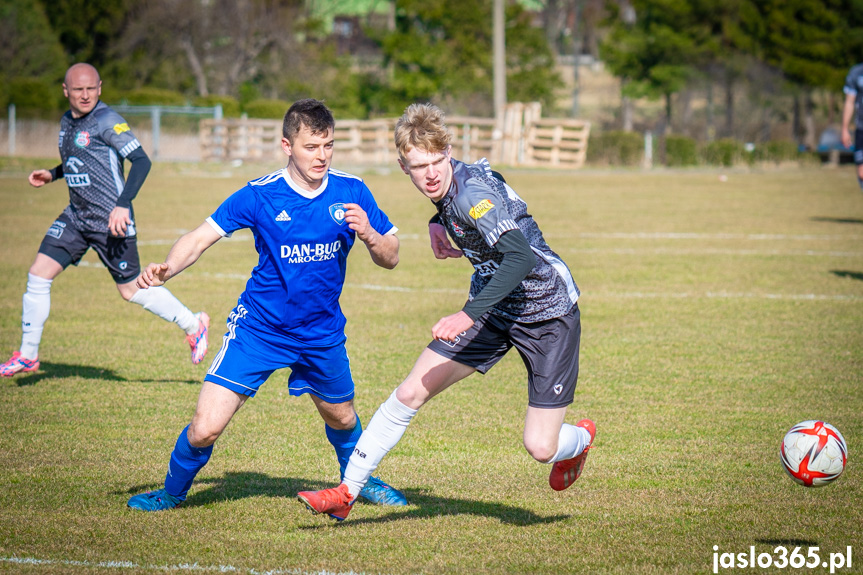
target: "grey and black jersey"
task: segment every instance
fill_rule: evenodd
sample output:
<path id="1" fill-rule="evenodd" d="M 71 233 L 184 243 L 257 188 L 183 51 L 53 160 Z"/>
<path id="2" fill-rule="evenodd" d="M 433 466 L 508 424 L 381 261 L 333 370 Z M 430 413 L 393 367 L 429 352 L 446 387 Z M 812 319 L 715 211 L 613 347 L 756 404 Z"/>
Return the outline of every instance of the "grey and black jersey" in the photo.
<path id="1" fill-rule="evenodd" d="M 70 110 L 62 116 L 59 138 L 59 147 L 64 177 L 69 189 L 70 203 L 64 211 L 83 231 L 107 232 L 109 216 L 125 186 L 123 160 L 141 145 L 123 118 L 100 100 L 91 112 L 80 118 L 73 118 Z M 135 228 L 132 224 L 127 231 L 127 237 L 135 236 Z"/>
<path id="2" fill-rule="evenodd" d="M 851 68 L 844 84 L 843 90 L 846 95 L 855 95 L 856 125 L 856 130 L 863 130 L 863 62 Z"/>
<path id="3" fill-rule="evenodd" d="M 491 309 L 490 313 L 515 321 L 531 323 L 564 316 L 576 302 L 579 296 L 579 291 L 566 264 L 547 244 L 537 224 L 527 210 L 527 205 L 510 186 L 495 178 L 487 161 L 483 159 L 472 165 L 452 159 L 453 179 L 449 192 L 437 205 L 440 220 L 454 241 L 475 268 L 471 281 L 470 299 L 474 298 L 485 286 L 498 268 L 504 255 L 494 247 L 501 235 L 511 230 L 521 229 L 536 257 L 536 263 L 531 271 L 513 291 Z"/>

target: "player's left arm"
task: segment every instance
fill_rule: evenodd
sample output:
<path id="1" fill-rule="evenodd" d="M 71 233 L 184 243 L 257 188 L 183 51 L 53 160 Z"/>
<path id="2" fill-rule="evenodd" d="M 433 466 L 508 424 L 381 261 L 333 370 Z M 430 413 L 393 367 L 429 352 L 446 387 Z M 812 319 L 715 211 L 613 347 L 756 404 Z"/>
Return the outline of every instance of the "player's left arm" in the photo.
<path id="1" fill-rule="evenodd" d="M 128 226 L 132 225 L 131 214 L 131 205 L 141 188 L 151 168 L 151 161 L 127 123 L 121 116 L 108 107 L 102 107 L 95 111 L 98 121 L 98 131 L 101 139 L 117 153 L 121 160 L 128 160 L 131 164 L 127 178 L 122 190 L 118 190 L 119 194 L 115 206 L 109 215 L 108 232 L 113 236 L 126 237 Z"/>
<path id="2" fill-rule="evenodd" d="M 114 236 L 125 237 L 127 228 L 131 223 L 131 202 L 138 194 L 150 170 L 152 164 L 148 156 L 140 146 L 125 157 L 132 163 L 123 191 L 118 198 L 116 206 L 109 215 L 109 232 Z"/>
<path id="3" fill-rule="evenodd" d="M 844 147 L 850 148 L 853 142 L 850 130 L 851 123 L 854 116 L 856 99 L 856 93 L 846 93 L 846 97 L 843 109 L 841 133 L 841 140 Z"/>
<path id="4" fill-rule="evenodd" d="M 494 247 L 504 255 L 498 268 L 484 288 L 457 313 L 443 318 L 432 327 L 432 337 L 450 342 L 457 336 L 471 327 L 476 320 L 512 292 L 532 270 L 536 263 L 536 258 L 526 238 L 519 228 L 503 233 Z"/>
<path id="5" fill-rule="evenodd" d="M 357 203 L 345 203 L 345 219 L 351 229 L 356 233 L 356 237 L 362 241 L 366 246 L 374 263 L 387 269 L 392 269 L 399 263 L 399 241 L 396 235 L 391 233 L 383 234 L 379 233 L 371 224 L 367 212 Z"/>

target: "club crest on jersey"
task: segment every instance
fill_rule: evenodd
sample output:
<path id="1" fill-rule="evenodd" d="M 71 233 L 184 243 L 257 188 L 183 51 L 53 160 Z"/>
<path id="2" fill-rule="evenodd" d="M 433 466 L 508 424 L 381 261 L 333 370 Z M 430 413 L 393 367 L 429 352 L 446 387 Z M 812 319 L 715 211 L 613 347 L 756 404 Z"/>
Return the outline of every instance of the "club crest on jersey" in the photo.
<path id="1" fill-rule="evenodd" d="M 478 220 L 492 209 L 494 208 L 494 204 L 492 204 L 488 199 L 484 199 L 470 209 L 469 214 L 473 219 Z"/>
<path id="2" fill-rule="evenodd" d="M 453 232 L 457 237 L 465 237 L 465 232 L 455 219 L 450 220 L 450 225 Z"/>
<path id="3" fill-rule="evenodd" d="M 90 137 L 89 132 L 85 131 L 81 131 L 76 134 L 75 139 L 75 144 L 79 147 L 87 147 L 90 143 Z"/>
<path id="4" fill-rule="evenodd" d="M 334 221 L 338 224 L 341 225 L 345 223 L 345 207 L 344 203 L 339 202 L 334 204 L 329 207 L 329 212 Z"/>

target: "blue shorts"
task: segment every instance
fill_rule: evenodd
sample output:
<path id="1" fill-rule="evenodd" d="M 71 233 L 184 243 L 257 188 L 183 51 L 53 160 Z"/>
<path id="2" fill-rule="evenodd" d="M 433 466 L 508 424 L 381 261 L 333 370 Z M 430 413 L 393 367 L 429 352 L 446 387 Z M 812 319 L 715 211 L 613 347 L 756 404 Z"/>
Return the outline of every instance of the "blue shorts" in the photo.
<path id="1" fill-rule="evenodd" d="M 343 403 L 354 398 L 354 385 L 350 370 L 349 361 L 344 343 L 328 347 L 311 347 L 276 331 L 249 316 L 241 303 L 229 315 L 221 349 L 215 357 L 204 379 L 243 395 L 254 396 L 260 387 L 276 369 L 290 368 L 289 393 L 296 396 L 310 393 L 329 403 Z"/>

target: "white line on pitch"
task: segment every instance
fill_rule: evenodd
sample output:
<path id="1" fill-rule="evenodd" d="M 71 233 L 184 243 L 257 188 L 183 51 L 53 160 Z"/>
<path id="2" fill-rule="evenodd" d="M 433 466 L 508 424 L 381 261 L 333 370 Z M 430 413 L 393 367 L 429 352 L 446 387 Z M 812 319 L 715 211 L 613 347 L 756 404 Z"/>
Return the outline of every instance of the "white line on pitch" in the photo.
<path id="1" fill-rule="evenodd" d="M 817 301 L 829 300 L 836 301 L 854 301 L 863 300 L 863 296 L 853 295 L 787 294 L 754 293 L 750 292 L 714 292 L 694 293 L 682 292 L 678 293 L 654 292 L 589 292 L 584 295 L 600 298 L 668 298 L 672 299 L 689 298 L 752 299 L 808 300 Z M 361 284 L 345 283 L 346 288 L 374 291 L 405 293 L 467 293 L 467 288 L 415 288 L 391 285 Z M 248 280 L 249 276 L 245 274 L 211 273 L 207 272 L 191 273 L 187 272 L 178 277 L 217 279 L 230 279 L 244 281 Z M 100 268 L 104 267 L 100 262 L 80 262 L 79 267 Z"/>
<path id="2" fill-rule="evenodd" d="M 742 249 L 738 250 L 726 249 L 701 249 L 633 248 L 572 248 L 560 250 L 560 253 L 606 254 L 627 255 L 638 255 L 642 254 L 684 256 L 719 255 L 742 256 L 793 256 L 840 257 L 863 257 L 863 252 L 803 250 L 752 250 Z"/>
<path id="3" fill-rule="evenodd" d="M 171 565 L 142 565 L 127 561 L 110 561 L 98 562 L 67 560 L 40 559 L 27 557 L 11 557 L 0 557 L 0 562 L 23 565 L 48 566 L 68 566 L 90 568 L 130 569 L 161 572 L 183 572 L 187 571 L 198 572 L 245 573 L 252 575 L 363 575 L 353 571 L 343 572 L 317 571 L 311 572 L 298 569 L 259 569 L 239 568 L 229 565 L 222 565 L 208 566 L 195 563 L 187 563 Z"/>
<path id="4" fill-rule="evenodd" d="M 653 292 L 590 292 L 590 296 L 600 299 L 607 298 L 618 299 L 691 299 L 700 298 L 723 299 L 762 299 L 816 301 L 863 301 L 863 296 L 839 294 L 835 295 L 811 294 L 784 294 L 740 292 L 671 293 Z"/>
<path id="5" fill-rule="evenodd" d="M 703 233 L 649 232 L 584 232 L 576 235 L 583 238 L 618 239 L 686 239 L 731 240 L 792 240 L 808 241 L 813 240 L 856 240 L 862 237 L 856 234 L 842 235 L 833 234 L 829 235 L 809 234 L 758 234 L 736 233 Z"/>

